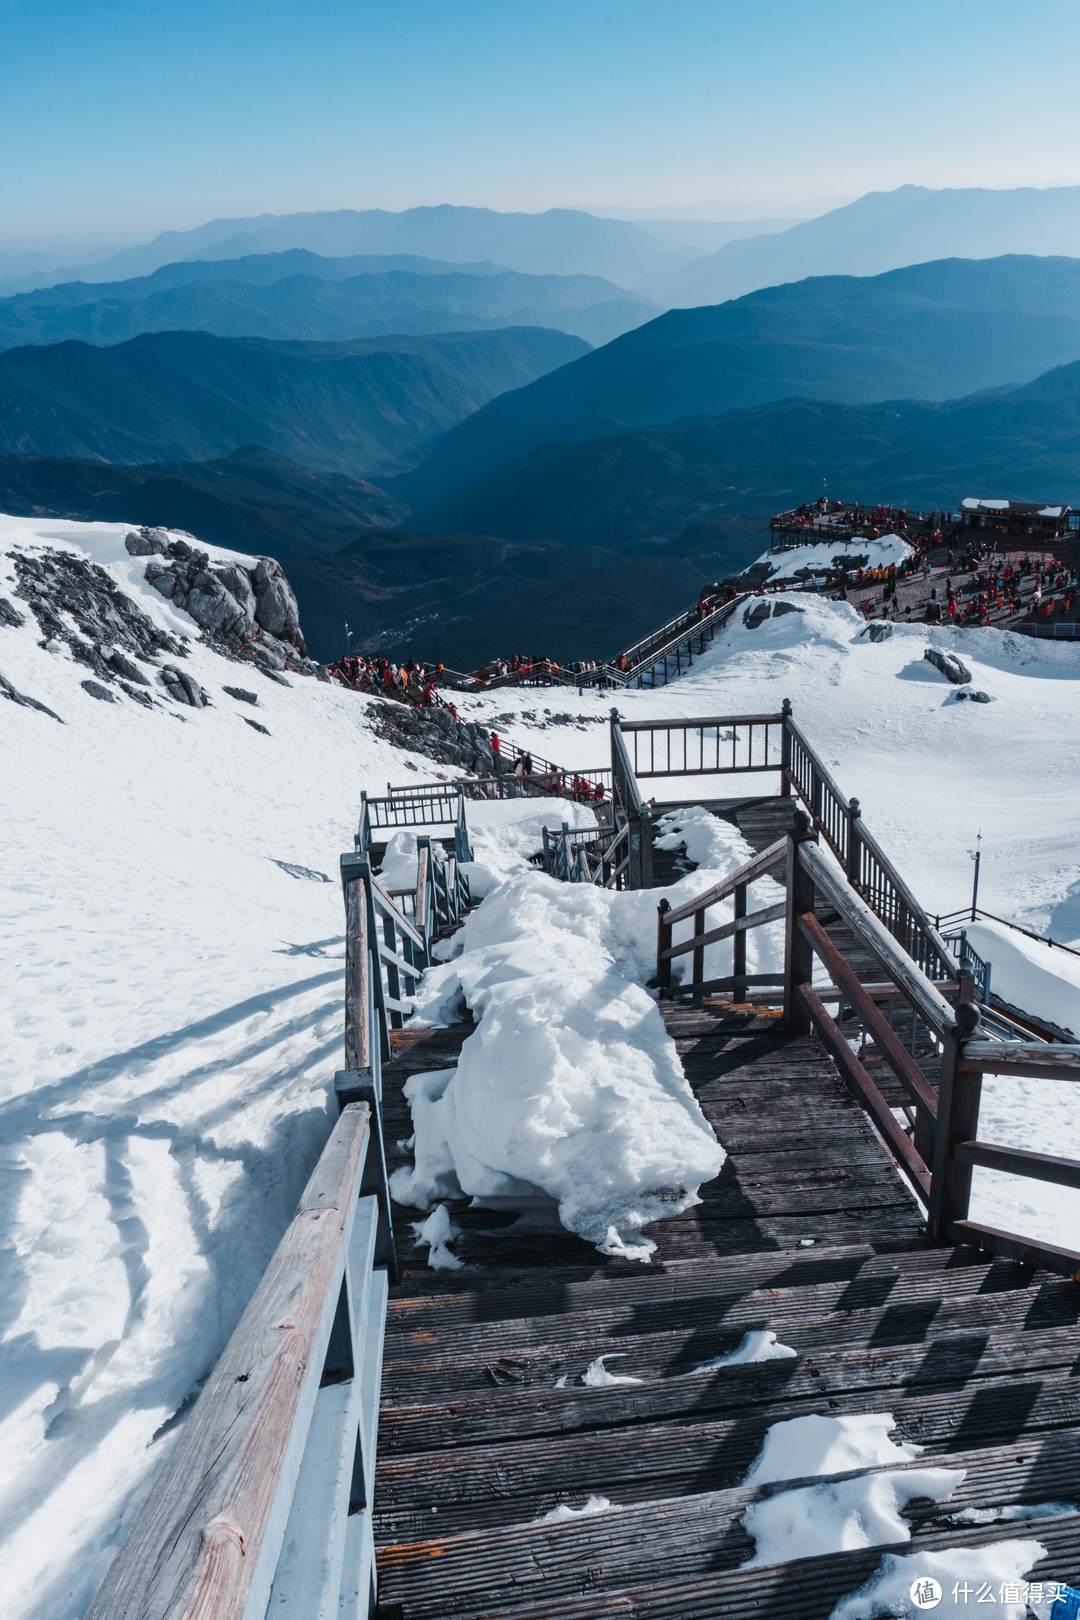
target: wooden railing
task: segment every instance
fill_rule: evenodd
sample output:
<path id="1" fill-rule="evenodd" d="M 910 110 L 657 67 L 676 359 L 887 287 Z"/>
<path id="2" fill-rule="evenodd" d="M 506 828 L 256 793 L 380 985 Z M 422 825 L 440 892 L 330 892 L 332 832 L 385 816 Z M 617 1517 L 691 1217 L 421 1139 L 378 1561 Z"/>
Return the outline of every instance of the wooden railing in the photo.
<path id="1" fill-rule="evenodd" d="M 397 1278 L 382 1128 L 382 1065 L 390 1056 L 390 1030 L 403 1021 L 435 937 L 462 918 L 469 892 L 456 858 L 426 837 L 418 839 L 418 873 L 409 916 L 373 874 L 365 851 L 341 857 L 346 923 L 344 1068 L 334 1076 L 339 1116 L 291 1222 L 88 1612 L 92 1620 L 261 1620 L 281 1612 L 296 1620 L 365 1620 L 374 1611 L 376 1592 L 372 1514 L 383 1338 L 389 1283 Z M 360 826 L 391 825 L 379 812 Z"/>
<path id="2" fill-rule="evenodd" d="M 986 1023 L 982 1009 L 970 999 L 971 978 L 932 980 L 820 845 L 807 813 L 796 811 L 793 831 L 712 889 L 674 910 L 662 900 L 658 912 L 656 983 L 661 993 L 728 991 L 736 997 L 783 1002 L 785 1027 L 794 1036 L 816 1033 L 927 1214 L 928 1232 L 933 1241 L 974 1244 L 993 1254 L 1062 1272 L 1080 1281 L 1080 1253 L 970 1219 L 972 1172 L 976 1167 L 1080 1189 L 1080 1161 L 979 1140 L 978 1127 L 983 1074 L 1023 1076 L 1050 1081 L 1080 1081 L 1080 1043 L 1069 1045 L 1018 1039 L 1020 1032 L 998 1018 Z M 748 977 L 738 945 L 748 930 L 778 919 L 785 917 L 784 975 Z M 819 901 L 872 957 L 883 979 L 861 982 L 832 939 L 818 913 Z M 782 874 L 785 902 L 746 915 L 746 887 L 764 876 Z M 728 938 L 734 941 L 735 961 L 732 975 L 707 981 L 703 972 L 704 948 Z M 866 1065 L 871 1049 L 877 1064 L 886 1066 L 901 1088 L 908 1128 L 901 1124 Z M 894 1027 L 890 1008 L 898 1000 L 910 1009 L 912 1036 L 908 1050 Z M 706 928 L 706 910 L 728 899 L 735 901 L 735 917 L 718 927 Z M 682 986 L 672 985 L 672 962 L 693 953 L 692 977 Z M 929 1049 L 938 1072 L 937 1089 L 915 1058 L 916 1048 Z M 691 937 L 673 944 L 673 927 L 692 918 Z M 852 1020 L 862 1037 L 857 1051 L 850 1040 Z M 747 989 L 780 984 L 783 991 Z"/>
<path id="3" fill-rule="evenodd" d="M 961 969 L 955 955 L 863 822 L 859 800 L 845 797 L 795 722 L 790 701 L 785 698 L 780 713 L 628 722 L 612 709 L 611 726 L 613 767 L 617 784 L 620 770 L 637 780 L 774 773 L 781 797 L 794 793 L 803 801 L 814 825 L 856 889 L 887 928 L 930 977 L 955 980 Z M 978 983 L 988 985 L 988 963 Z"/>
<path id="4" fill-rule="evenodd" d="M 649 888 L 652 883 L 653 822 L 651 808 L 637 781 L 617 710 L 611 710 L 610 733 L 613 783 L 612 800 L 615 832 L 619 850 L 615 868 L 618 880 L 608 886 L 634 889 Z"/>

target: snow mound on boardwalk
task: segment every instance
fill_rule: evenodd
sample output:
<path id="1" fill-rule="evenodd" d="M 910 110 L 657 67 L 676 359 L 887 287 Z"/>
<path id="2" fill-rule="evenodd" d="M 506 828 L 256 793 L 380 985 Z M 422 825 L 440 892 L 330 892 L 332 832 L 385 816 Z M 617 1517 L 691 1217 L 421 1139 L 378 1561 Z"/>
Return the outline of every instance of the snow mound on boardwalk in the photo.
<path id="1" fill-rule="evenodd" d="M 463 998 L 480 1023 L 464 1044 L 456 1070 L 414 1077 L 407 1085 L 416 1131 L 416 1165 L 393 1176 L 392 1195 L 400 1202 L 425 1207 L 439 1197 L 526 1198 L 542 1193 L 557 1201 L 561 1222 L 606 1253 L 645 1259 L 656 1245 L 641 1236 L 644 1225 L 696 1203 L 698 1186 L 718 1174 L 725 1156 L 696 1103 L 655 1003 L 640 984 L 655 934 L 656 894 L 619 895 L 588 885 L 559 884 L 544 874 L 524 873 L 503 882 L 466 923 L 462 955 L 428 974 L 417 1007 L 440 1021 Z"/>

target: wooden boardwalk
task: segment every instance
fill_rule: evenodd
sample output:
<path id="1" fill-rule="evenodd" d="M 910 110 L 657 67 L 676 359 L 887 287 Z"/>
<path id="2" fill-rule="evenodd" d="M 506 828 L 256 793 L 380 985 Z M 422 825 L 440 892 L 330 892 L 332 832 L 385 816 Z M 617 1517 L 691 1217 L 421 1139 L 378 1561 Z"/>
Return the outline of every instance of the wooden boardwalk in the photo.
<path id="1" fill-rule="evenodd" d="M 449 1617 L 584 1620 L 617 1615 L 669 1620 L 790 1615 L 819 1620 L 878 1567 L 880 1548 L 761 1569 L 739 1570 L 754 1548 L 739 1520 L 751 1502 L 782 1487 L 740 1486 L 770 1423 L 810 1413 L 894 1413 L 897 1438 L 926 1447 L 916 1466 L 963 1465 L 966 1479 L 947 1504 L 912 1503 L 912 1552 L 1036 1534 L 1051 1554 L 1037 1572 L 1045 1579 L 1080 1580 L 1080 1511 L 1027 1525 L 953 1525 L 946 1518 L 965 1508 L 1080 1499 L 1080 1289 L 1073 1282 L 967 1250 L 926 1244 L 921 1211 L 817 1042 L 787 1037 L 777 1016 L 712 1002 L 662 1007 L 693 1089 L 729 1156 L 697 1207 L 649 1229 L 659 1247 L 649 1265 L 606 1260 L 570 1234 L 471 1223 L 456 1246 L 469 1270 L 431 1273 L 413 1249 L 407 1211 L 396 1211 L 404 1277 L 389 1306 L 374 1522 L 383 1620 L 444 1620 Z M 385 1071 L 388 1144 L 411 1130 L 398 1091 L 407 1074 L 453 1062 L 468 1027 L 396 1033 L 397 1059 Z M 681 1376 L 758 1328 L 773 1330 L 796 1356 L 690 1378 Z M 640 1383 L 584 1388 L 580 1376 L 599 1355 L 615 1355 L 610 1370 Z M 591 1494 L 612 1503 L 610 1510 L 557 1523 L 535 1523 L 560 1504 L 581 1508 Z"/>

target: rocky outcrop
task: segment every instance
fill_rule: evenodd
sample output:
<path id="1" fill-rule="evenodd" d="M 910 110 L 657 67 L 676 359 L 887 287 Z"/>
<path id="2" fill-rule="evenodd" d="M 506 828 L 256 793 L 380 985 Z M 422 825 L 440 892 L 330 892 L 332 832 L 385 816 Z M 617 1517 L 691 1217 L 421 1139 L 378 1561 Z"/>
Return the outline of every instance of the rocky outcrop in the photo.
<path id="1" fill-rule="evenodd" d="M 64 550 L 34 554 L 11 553 L 17 575 L 16 595 L 27 603 L 42 633 L 44 647 L 58 653 L 65 647 L 101 686 L 127 682 L 130 687 L 149 687 L 150 680 L 138 662 L 156 664 L 163 653 L 180 658 L 186 653 L 181 641 L 158 628 L 98 565 Z"/>
<path id="2" fill-rule="evenodd" d="M 0 695 L 18 705 L 42 712 L 63 723 L 55 712 L 39 701 L 21 692 L 16 688 L 4 676 L 0 674 Z"/>
<path id="3" fill-rule="evenodd" d="M 253 558 L 251 568 L 236 562 L 212 562 L 208 553 L 192 546 L 183 538 L 169 538 L 163 531 L 143 529 L 126 537 L 125 544 L 131 555 L 150 555 L 145 574 L 148 583 L 196 621 L 210 640 L 235 650 L 249 647 L 258 661 L 270 660 L 269 667 L 280 669 L 292 663 L 314 672 L 300 628 L 298 607 L 292 589 L 279 564 L 271 558 Z"/>
<path id="4" fill-rule="evenodd" d="M 447 708 L 429 707 L 417 710 L 399 703 L 379 702 L 373 705 L 376 734 L 401 748 L 425 755 L 433 760 L 479 775 L 489 776 L 495 772 L 489 731 L 478 723 L 456 720 Z"/>
<path id="5" fill-rule="evenodd" d="M 186 704 L 194 708 L 203 708 L 209 705 L 210 699 L 204 688 L 188 673 L 170 665 L 163 665 L 161 672 L 162 679 L 170 697 L 180 703 Z"/>

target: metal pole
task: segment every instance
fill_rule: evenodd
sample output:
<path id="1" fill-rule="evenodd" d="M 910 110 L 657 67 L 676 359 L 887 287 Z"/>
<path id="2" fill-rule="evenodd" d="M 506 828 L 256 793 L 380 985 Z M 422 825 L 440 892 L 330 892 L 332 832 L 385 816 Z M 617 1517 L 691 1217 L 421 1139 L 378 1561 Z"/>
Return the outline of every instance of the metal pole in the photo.
<path id="1" fill-rule="evenodd" d="M 977 918 L 977 901 L 981 855 L 981 831 L 977 836 L 977 845 L 974 857 L 974 872 L 971 911 L 971 921 L 975 922 Z"/>

